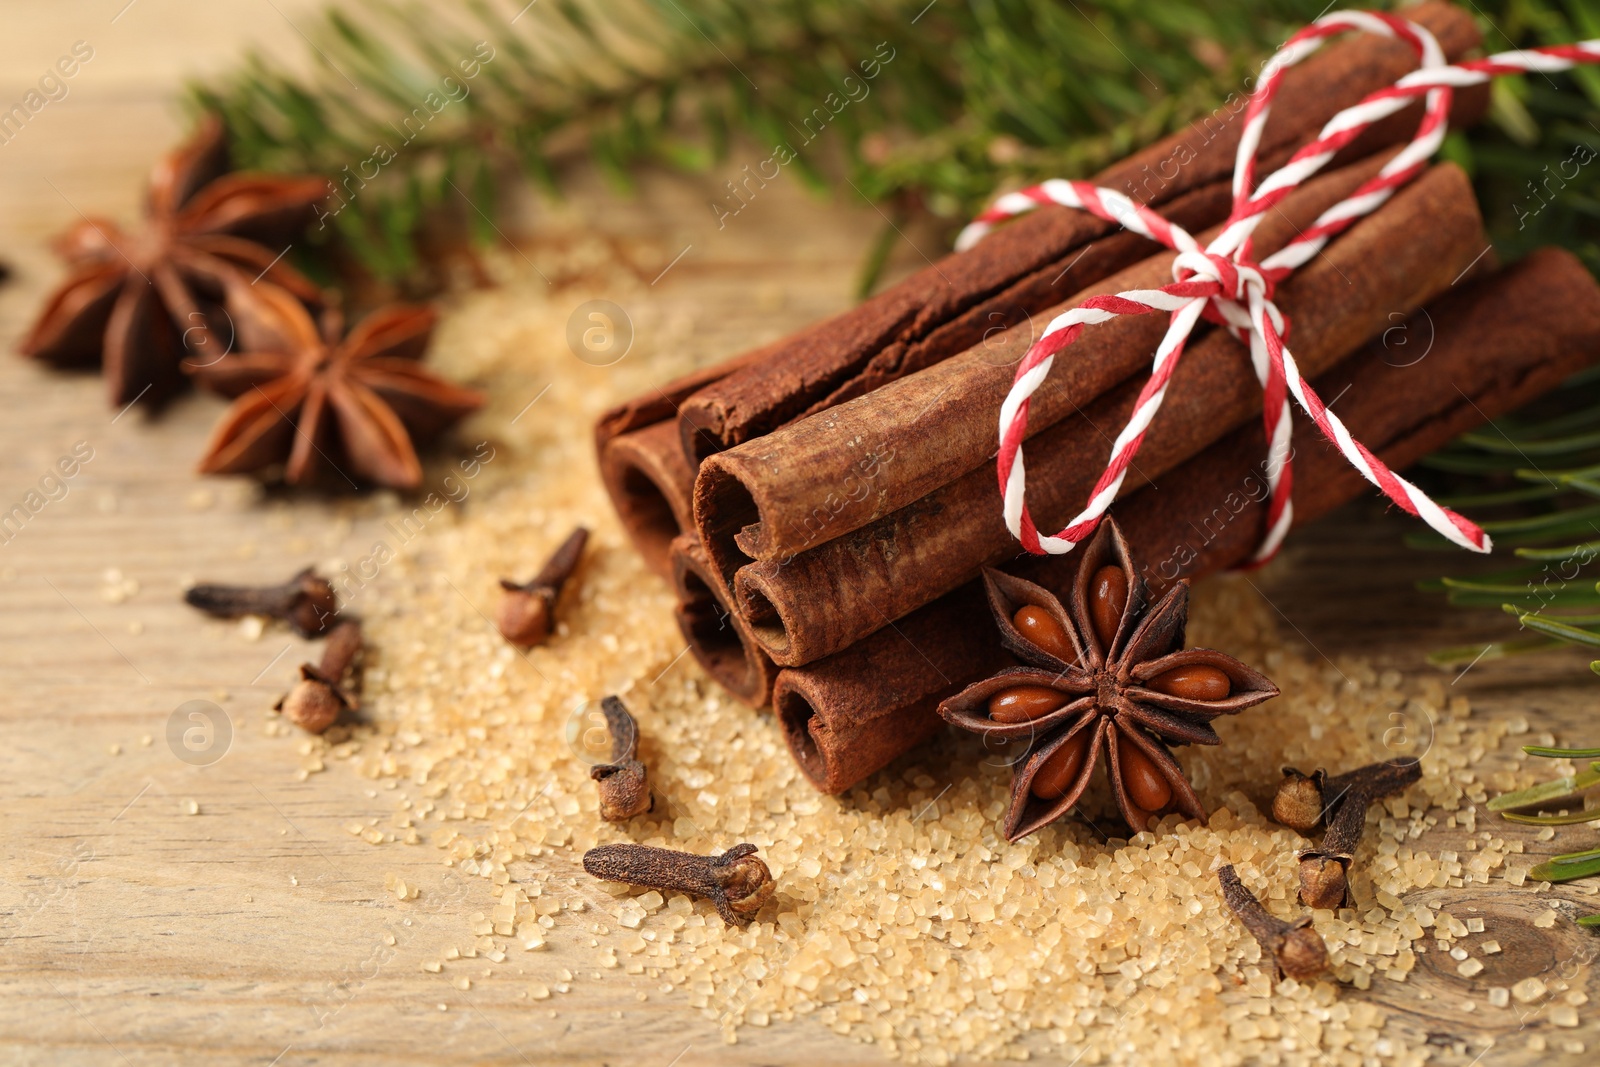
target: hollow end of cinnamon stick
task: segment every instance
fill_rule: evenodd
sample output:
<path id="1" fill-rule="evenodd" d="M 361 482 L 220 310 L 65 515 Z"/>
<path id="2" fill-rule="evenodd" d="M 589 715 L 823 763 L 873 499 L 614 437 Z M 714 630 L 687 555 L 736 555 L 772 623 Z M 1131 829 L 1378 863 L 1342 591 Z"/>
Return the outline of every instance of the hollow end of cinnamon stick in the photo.
<path id="1" fill-rule="evenodd" d="M 938 731 L 943 725 L 935 711 L 939 700 L 929 697 L 898 708 L 890 700 L 875 708 L 848 707 L 839 715 L 837 695 L 829 692 L 827 682 L 801 672 L 781 671 L 773 693 L 773 706 L 792 757 L 811 783 L 820 791 L 832 795 L 842 793 L 868 778 Z"/>
<path id="2" fill-rule="evenodd" d="M 624 529 L 650 569 L 666 578 L 672 572 L 669 557 L 672 540 L 692 525 L 692 492 L 695 475 L 680 448 L 676 426 L 668 420 L 613 437 L 601 447 L 599 464 L 602 479 Z"/>
<path id="3" fill-rule="evenodd" d="M 815 707 L 804 694 L 787 685 L 774 689 L 773 705 L 791 755 L 804 774 L 819 790 L 828 793 L 840 792 L 850 784 L 847 773 L 830 772 L 829 758 L 811 732 L 811 725 L 815 719 Z"/>
<path id="4" fill-rule="evenodd" d="M 976 582 L 908 618 L 901 626 L 884 630 L 821 662 L 778 672 L 772 702 L 793 758 L 818 790 L 835 795 L 847 791 L 941 730 L 943 721 L 938 714 L 938 704 L 984 674 L 1014 662 L 1002 649 L 998 633 L 989 621 L 986 595 Z"/>
<path id="5" fill-rule="evenodd" d="M 739 569 L 754 560 L 740 549 L 736 539 L 745 529 L 761 521 L 754 496 L 732 470 L 727 469 L 712 455 L 700 465 L 693 487 L 693 524 L 706 558 L 719 577 L 724 588 L 733 590 L 733 577 Z"/>
<path id="6" fill-rule="evenodd" d="M 672 581 L 679 601 L 674 613 L 677 624 L 694 657 L 704 670 L 732 695 L 755 708 L 769 704 L 778 669 L 754 641 L 744 623 L 730 609 L 727 595 L 712 569 L 699 542 L 691 535 L 683 535 L 672 542 L 669 554 Z"/>
<path id="7" fill-rule="evenodd" d="M 741 610 L 757 641 L 777 662 L 792 666 L 797 664 L 790 662 L 791 643 L 788 639 L 787 625 L 777 605 L 768 595 L 761 582 L 762 567 L 746 567 L 737 572 L 734 583 L 735 604 Z"/>

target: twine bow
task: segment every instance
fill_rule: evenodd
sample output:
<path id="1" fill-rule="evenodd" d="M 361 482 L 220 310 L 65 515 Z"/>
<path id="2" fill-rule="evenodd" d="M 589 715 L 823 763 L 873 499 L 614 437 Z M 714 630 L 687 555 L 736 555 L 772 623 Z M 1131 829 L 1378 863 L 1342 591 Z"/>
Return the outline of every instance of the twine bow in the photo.
<path id="1" fill-rule="evenodd" d="M 1234 205 L 1226 225 L 1210 245 L 1202 247 L 1187 231 L 1120 193 L 1081 182 L 1053 180 L 1003 196 L 961 232 L 956 248 L 970 248 L 997 223 L 1050 203 L 1084 210 L 1175 250 L 1174 282 L 1164 287 L 1093 297 L 1051 321 L 1024 356 L 1000 413 L 998 474 L 1007 528 L 1033 554 L 1064 554 L 1089 537 L 1113 501 L 1159 407 L 1188 339 L 1203 316 L 1249 344 L 1253 365 L 1264 391 L 1263 416 L 1269 448 L 1265 466 L 1270 492 L 1266 535 L 1248 565 L 1260 565 L 1275 555 L 1293 520 L 1289 393 L 1355 468 L 1396 504 L 1462 548 L 1487 553 L 1493 545 L 1482 528 L 1433 500 L 1362 446 L 1305 382 L 1285 341 L 1289 324 L 1272 300 L 1274 288 L 1354 222 L 1375 210 L 1423 170 L 1444 139 L 1453 90 L 1508 73 L 1557 71 L 1600 60 L 1600 41 L 1508 52 L 1468 63 L 1448 65 L 1433 34 L 1410 21 L 1380 12 L 1348 11 L 1327 14 L 1291 37 L 1267 63 L 1247 107 L 1233 178 Z M 1055 536 L 1040 535 L 1027 508 L 1024 452 L 1030 398 L 1049 374 L 1055 357 L 1088 327 L 1116 316 L 1170 312 L 1170 326 L 1154 354 L 1152 372 L 1085 508 Z M 1317 137 L 1256 186 L 1256 156 L 1274 96 L 1286 71 L 1315 52 L 1327 38 L 1354 29 L 1405 42 L 1417 56 L 1419 69 L 1330 118 Z M 1420 95 L 1425 112 L 1413 139 L 1374 176 L 1279 251 L 1256 263 L 1251 256 L 1252 234 L 1267 212 L 1317 172 L 1340 150 L 1376 122 L 1402 109 Z"/>

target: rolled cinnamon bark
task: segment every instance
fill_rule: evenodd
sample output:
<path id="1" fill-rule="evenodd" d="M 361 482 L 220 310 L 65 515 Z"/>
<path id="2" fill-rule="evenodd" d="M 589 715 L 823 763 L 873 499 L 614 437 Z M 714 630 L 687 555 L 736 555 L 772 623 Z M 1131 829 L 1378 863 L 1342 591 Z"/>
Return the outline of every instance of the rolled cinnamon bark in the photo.
<path id="1" fill-rule="evenodd" d="M 606 444 L 617 436 L 666 420 L 675 419 L 681 404 L 693 393 L 749 365 L 759 362 L 780 350 L 783 342 L 779 341 L 735 356 L 708 367 L 699 368 L 632 398 L 604 412 L 597 421 L 595 431 L 596 451 L 603 450 Z"/>
<path id="2" fill-rule="evenodd" d="M 987 601 L 980 584 L 972 582 L 904 621 L 911 626 L 881 631 L 845 651 L 809 667 L 781 669 L 771 698 L 790 752 L 810 781 L 821 791 L 835 795 L 860 782 L 939 730 L 943 722 L 936 710 L 941 700 L 963 688 L 986 669 L 1013 662 L 1000 644 L 997 630 L 989 622 Z"/>
<path id="3" fill-rule="evenodd" d="M 704 388 L 683 402 L 679 423 L 691 462 L 774 430 L 789 421 L 859 395 L 973 345 L 991 326 L 1019 324 L 1028 314 L 1061 301 L 1087 282 L 1061 288 L 1050 281 L 1073 250 L 1113 233 L 1114 226 L 1081 213 L 1047 206 L 992 234 L 972 250 L 940 260 L 850 311 L 793 336 L 780 358 L 751 365 Z M 1365 36 L 1332 44 L 1284 75 L 1258 154 L 1263 175 L 1282 163 L 1335 113 L 1408 73 L 1417 64 L 1408 46 L 1393 40 Z M 1246 96 L 1236 93 L 1215 113 L 1096 175 L 1093 180 L 1153 206 L 1169 205 L 1188 192 L 1227 178 L 1232 170 L 1243 124 Z M 1457 58 L 1480 43 L 1469 13 L 1452 4 L 1429 2 L 1404 12 L 1436 35 L 1447 56 Z M 1414 106 L 1374 127 L 1340 155 L 1346 162 L 1411 136 L 1421 111 Z M 1458 101 L 1462 117 L 1482 110 L 1484 95 L 1464 92 Z"/>
<path id="4" fill-rule="evenodd" d="M 694 470 L 683 456 L 676 422 L 679 405 L 691 394 L 739 369 L 769 357 L 782 342 L 771 344 L 689 373 L 628 400 L 602 413 L 595 426 L 595 441 L 601 476 L 626 532 L 651 569 L 670 580 L 669 550 L 672 539 L 689 525 Z"/>
<path id="5" fill-rule="evenodd" d="M 842 649 L 976 576 L 983 565 L 1001 563 L 1019 551 L 1004 523 L 999 489 L 991 468 L 977 469 L 875 523 L 787 560 L 754 562 L 740 569 L 733 584 L 736 604 L 763 647 L 779 665 L 801 665 Z M 1276 300 L 1291 322 L 1294 357 L 1306 377 L 1320 374 L 1401 315 L 1407 315 L 1444 290 L 1482 257 L 1487 246 L 1470 183 L 1457 166 L 1446 164 L 1435 167 L 1349 231 L 1287 281 Z M 1133 492 L 1141 478 L 1157 478 L 1259 412 L 1262 394 L 1246 347 L 1223 330 L 1215 330 L 1190 347 L 1170 381 L 1164 404 L 1145 436 L 1124 492 Z M 1032 439 L 1027 453 L 1031 509 L 1041 529 L 1056 530 L 1083 506 L 1108 460 L 1111 437 L 1128 421 L 1144 383 L 1133 379 Z M 696 520 L 714 565 L 718 563 L 716 513 L 702 507 L 708 466 L 697 487 Z M 1069 349 L 1057 362 L 1069 366 L 1075 358 Z M 936 437 L 922 447 L 941 448 Z"/>
<path id="6" fill-rule="evenodd" d="M 672 578 L 671 543 L 684 529 L 692 529 L 692 507 L 691 492 L 695 474 L 683 455 L 674 421 L 664 420 L 613 437 L 600 446 L 599 471 L 621 522 L 647 566 L 664 577 Z"/>
<path id="7" fill-rule="evenodd" d="M 929 302 L 913 294 L 909 306 L 898 287 L 848 313 L 846 352 L 831 355 L 815 346 L 840 328 L 828 322 L 650 391 L 604 414 L 595 428 L 601 464 L 614 468 L 606 481 L 629 533 L 654 567 L 664 562 L 673 530 L 665 519 L 673 501 L 687 493 L 680 468 L 655 435 L 607 456 L 609 441 L 664 419 L 678 420 L 679 407 L 702 390 L 720 410 L 743 401 L 719 393 L 717 383 L 746 368 L 767 365 L 732 393 L 754 388 L 813 389 L 805 366 L 838 358 L 857 367 L 841 383 L 821 386 L 825 394 L 784 419 L 801 416 L 841 402 L 969 348 L 1146 254 L 1145 242 L 1098 224 L 1063 232 L 1061 219 L 1084 220 L 1080 213 L 1049 209 L 1009 225 L 1005 239 L 995 234 L 985 257 L 948 257 L 922 277 L 939 299 Z M 1227 210 L 1230 166 L 1243 99 L 1235 96 L 1214 114 L 1100 174 L 1100 179 L 1150 203 L 1187 228 L 1199 229 L 1218 221 Z M 1394 42 L 1351 42 L 1333 45 L 1289 74 L 1262 156 L 1264 170 L 1279 164 L 1314 127 L 1315 110 L 1284 119 L 1287 106 L 1355 96 L 1388 81 L 1405 66 Z M 1455 59 L 1479 44 L 1472 21 L 1450 4 L 1431 1 L 1406 12 L 1438 35 L 1447 55 Z M 1339 161 L 1354 160 L 1407 137 L 1417 118 L 1410 108 L 1378 124 L 1339 154 Z M 1486 106 L 1485 86 L 1458 92 L 1451 120 L 1459 125 L 1475 122 Z M 726 442 L 709 436 L 684 446 L 689 469 Z M 697 432 L 696 415 L 678 427 L 680 437 Z M 960 310 L 949 322 L 938 319 L 951 308 Z"/>
<path id="8" fill-rule="evenodd" d="M 1016 367 L 1046 322 L 1095 295 L 1156 288 L 1172 282 L 1175 253 L 1162 251 L 1073 295 L 1065 303 L 1041 312 L 1035 322 L 996 334 L 974 348 L 852 400 L 705 459 L 695 489 L 701 536 L 713 561 L 728 578 L 750 561 L 785 559 L 842 536 L 910 504 L 991 461 L 995 448 L 995 416 L 1015 380 Z M 1166 316 L 1152 314 L 1117 318 L 1085 331 L 1029 401 L 1029 436 L 1038 434 L 1127 379 L 1144 371 L 1169 323 Z M 1373 175 L 1395 154 L 1389 150 L 1308 182 L 1265 217 L 1254 235 L 1254 256 L 1259 260 L 1280 249 Z M 1216 236 L 1215 229 L 1198 236 L 1203 245 Z"/>
<path id="9" fill-rule="evenodd" d="M 765 367 L 764 376 L 780 375 L 798 339 L 816 333 L 818 345 L 829 343 L 838 330 L 860 329 L 881 312 L 865 304 L 843 317 L 856 325 L 842 326 L 843 319 L 824 320 L 796 337 L 774 343 L 738 359 L 735 367 L 719 365 L 680 379 L 607 412 L 597 424 L 596 439 L 602 476 L 622 524 L 649 566 L 665 576 L 670 543 L 678 533 L 693 529 L 690 504 L 699 454 L 716 452 L 720 446 L 709 438 L 696 444 L 684 440 L 683 422 L 674 416 L 687 398 L 743 368 Z M 939 329 L 923 351 L 947 356 L 981 342 L 986 333 L 998 332 L 1040 307 L 1142 260 L 1149 254 L 1148 240 L 1124 231 L 1093 242 L 1070 244 L 1045 267 L 1014 286 L 1011 295 Z M 1178 197 L 1169 209 L 1182 226 L 1211 226 L 1225 218 L 1232 202 L 1228 182 L 1217 181 Z M 980 274 L 979 285 L 998 269 L 993 263 L 963 260 L 965 270 Z"/>
<path id="10" fill-rule="evenodd" d="M 770 700 L 777 668 L 753 640 L 744 623 L 729 610 L 726 588 L 710 566 L 693 533 L 679 536 L 671 544 L 669 554 L 670 577 L 679 599 L 674 616 L 692 654 L 706 672 L 739 700 L 756 707 L 765 706 Z"/>
<path id="11" fill-rule="evenodd" d="M 1340 397 L 1336 408 L 1353 435 L 1398 470 L 1483 422 L 1525 404 L 1600 357 L 1600 288 L 1578 260 L 1563 251 L 1542 250 L 1503 272 L 1456 288 L 1404 323 L 1405 337 L 1432 340 L 1426 358 L 1397 367 L 1379 343 L 1372 343 L 1313 384 L 1324 398 Z M 996 639 L 985 645 L 980 636 L 993 631 L 974 582 L 843 651 L 809 666 L 780 670 L 772 699 L 793 755 L 810 780 L 823 792 L 842 793 L 937 731 L 934 709 L 942 698 L 1008 663 Z M 1258 470 L 1267 448 L 1262 426 L 1253 421 L 1116 507 L 1117 519 L 1153 581 L 1200 577 L 1247 560 L 1265 534 L 1265 484 Z M 1294 423 L 1294 526 L 1307 524 L 1370 488 L 1306 417 Z M 1029 561 L 1019 572 L 1049 587 L 1065 588 L 1078 564 L 1070 554 Z"/>
<path id="12" fill-rule="evenodd" d="M 1462 286 L 1429 306 L 1405 324 L 1406 351 L 1392 354 L 1377 337 L 1356 356 L 1318 379 L 1314 387 L 1326 403 L 1340 397 L 1335 409 L 1356 438 L 1396 470 L 1408 466 L 1466 432 L 1557 387 L 1564 378 L 1600 360 L 1600 287 L 1578 259 L 1562 249 L 1544 248 L 1486 279 Z M 1199 577 L 1240 563 L 1254 552 L 1264 532 L 1266 490 L 1253 481 L 1267 452 L 1262 426 L 1254 423 L 1162 479 L 1162 487 L 1142 490 L 1117 507 L 1118 520 L 1136 545 L 1146 578 L 1157 592 L 1178 579 Z M 1294 426 L 1294 526 L 1304 525 L 1372 487 L 1298 409 Z M 1043 581 L 1060 582 L 1073 569 L 1064 556 L 1034 565 Z M 1409 353 L 1415 342 L 1428 352 L 1419 359 Z"/>

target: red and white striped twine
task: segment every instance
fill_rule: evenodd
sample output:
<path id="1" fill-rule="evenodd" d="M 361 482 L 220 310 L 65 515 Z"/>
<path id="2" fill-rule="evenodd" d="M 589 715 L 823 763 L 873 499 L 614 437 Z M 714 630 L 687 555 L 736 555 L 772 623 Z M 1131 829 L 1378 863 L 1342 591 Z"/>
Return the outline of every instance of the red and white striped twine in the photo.
<path id="1" fill-rule="evenodd" d="M 1266 466 L 1270 491 L 1267 532 L 1250 565 L 1264 563 L 1276 553 L 1292 522 L 1289 393 L 1357 470 L 1400 507 L 1463 548 L 1487 553 L 1492 541 L 1476 524 L 1433 501 L 1362 446 L 1306 383 L 1284 341 L 1287 323 L 1271 298 L 1275 286 L 1318 253 L 1330 239 L 1372 211 L 1423 170 L 1444 139 L 1453 89 L 1482 83 L 1499 74 L 1559 71 L 1600 60 L 1600 41 L 1508 52 L 1452 67 L 1428 30 L 1401 18 L 1377 12 L 1351 11 L 1328 14 L 1291 37 L 1266 65 L 1247 108 L 1234 174 L 1234 207 L 1222 232 L 1204 249 L 1188 232 L 1114 190 L 1058 179 L 1003 196 L 961 232 L 956 248 L 969 249 L 997 223 L 1049 203 L 1084 210 L 1175 250 L 1174 284 L 1091 298 L 1051 321 L 1027 352 L 1000 412 L 998 470 L 1006 524 L 1027 550 L 1037 554 L 1064 554 L 1089 537 L 1115 497 L 1156 413 L 1188 339 L 1202 316 L 1249 342 L 1253 364 L 1264 391 L 1263 415 L 1269 448 Z M 1085 508 L 1055 536 L 1040 535 L 1026 506 L 1024 450 L 1030 397 L 1048 375 L 1056 355 L 1075 341 L 1086 327 L 1121 315 L 1169 312 L 1172 324 L 1155 352 L 1152 373 Z M 1313 53 L 1330 37 L 1354 29 L 1408 43 L 1418 57 L 1419 69 L 1334 116 L 1285 165 L 1255 186 L 1256 154 L 1271 105 L 1285 71 Z M 1373 177 L 1278 252 L 1257 263 L 1250 258 L 1252 235 L 1266 213 L 1370 126 L 1420 98 L 1424 98 L 1424 116 L 1412 141 Z"/>

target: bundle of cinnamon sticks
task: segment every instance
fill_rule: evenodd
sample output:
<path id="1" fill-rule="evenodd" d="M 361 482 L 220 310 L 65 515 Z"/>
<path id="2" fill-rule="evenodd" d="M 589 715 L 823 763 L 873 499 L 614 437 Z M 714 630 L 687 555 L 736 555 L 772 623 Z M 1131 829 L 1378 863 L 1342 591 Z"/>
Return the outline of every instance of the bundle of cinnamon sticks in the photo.
<path id="1" fill-rule="evenodd" d="M 704 669 L 744 702 L 775 706 L 798 764 L 820 789 L 839 793 L 871 775 L 939 728 L 938 701 L 1005 663 L 974 580 L 983 565 L 1004 565 L 1052 588 L 1068 584 L 1074 556 L 1024 560 L 1004 525 L 992 461 L 997 411 L 1038 324 L 1096 294 L 1159 286 L 1170 279 L 1173 255 L 1084 213 L 1046 207 L 999 229 L 969 251 L 949 256 L 833 320 L 663 387 L 605 414 L 596 430 L 602 474 L 621 518 L 648 563 L 675 583 L 682 632 Z M 1298 365 L 1358 438 L 1392 466 L 1404 466 L 1468 428 L 1524 402 L 1600 356 L 1600 289 L 1575 258 L 1550 250 L 1496 271 L 1469 182 L 1455 166 L 1439 164 L 1341 236 L 1278 290 Z M 1245 346 L 1216 328 L 1193 339 L 1113 510 L 1156 587 L 1247 560 L 1264 532 L 1266 500 L 1260 390 Z M 1030 402 L 1030 503 L 1042 529 L 1055 529 L 1082 507 L 1138 394 L 1166 320 L 1153 315 L 1120 318 L 1087 331 Z M 1154 207 L 1204 240 L 1226 218 L 1243 109 L 1212 116 L 1093 178 Z M 1413 64 L 1405 46 L 1367 37 L 1336 43 L 1288 73 L 1261 142 L 1262 174 L 1283 161 L 1333 114 L 1402 76 Z M 1410 109 L 1375 127 L 1284 201 L 1255 233 L 1255 257 L 1268 256 L 1377 171 L 1418 121 Z M 1362 479 L 1303 419 L 1295 424 L 1295 522 L 1310 521 L 1362 491 Z M 1426 2 L 1404 13 L 1432 30 L 1452 60 L 1479 45 L 1471 17 L 1449 3 Z M 1459 93 L 1452 121 L 1474 122 L 1486 97 Z"/>

